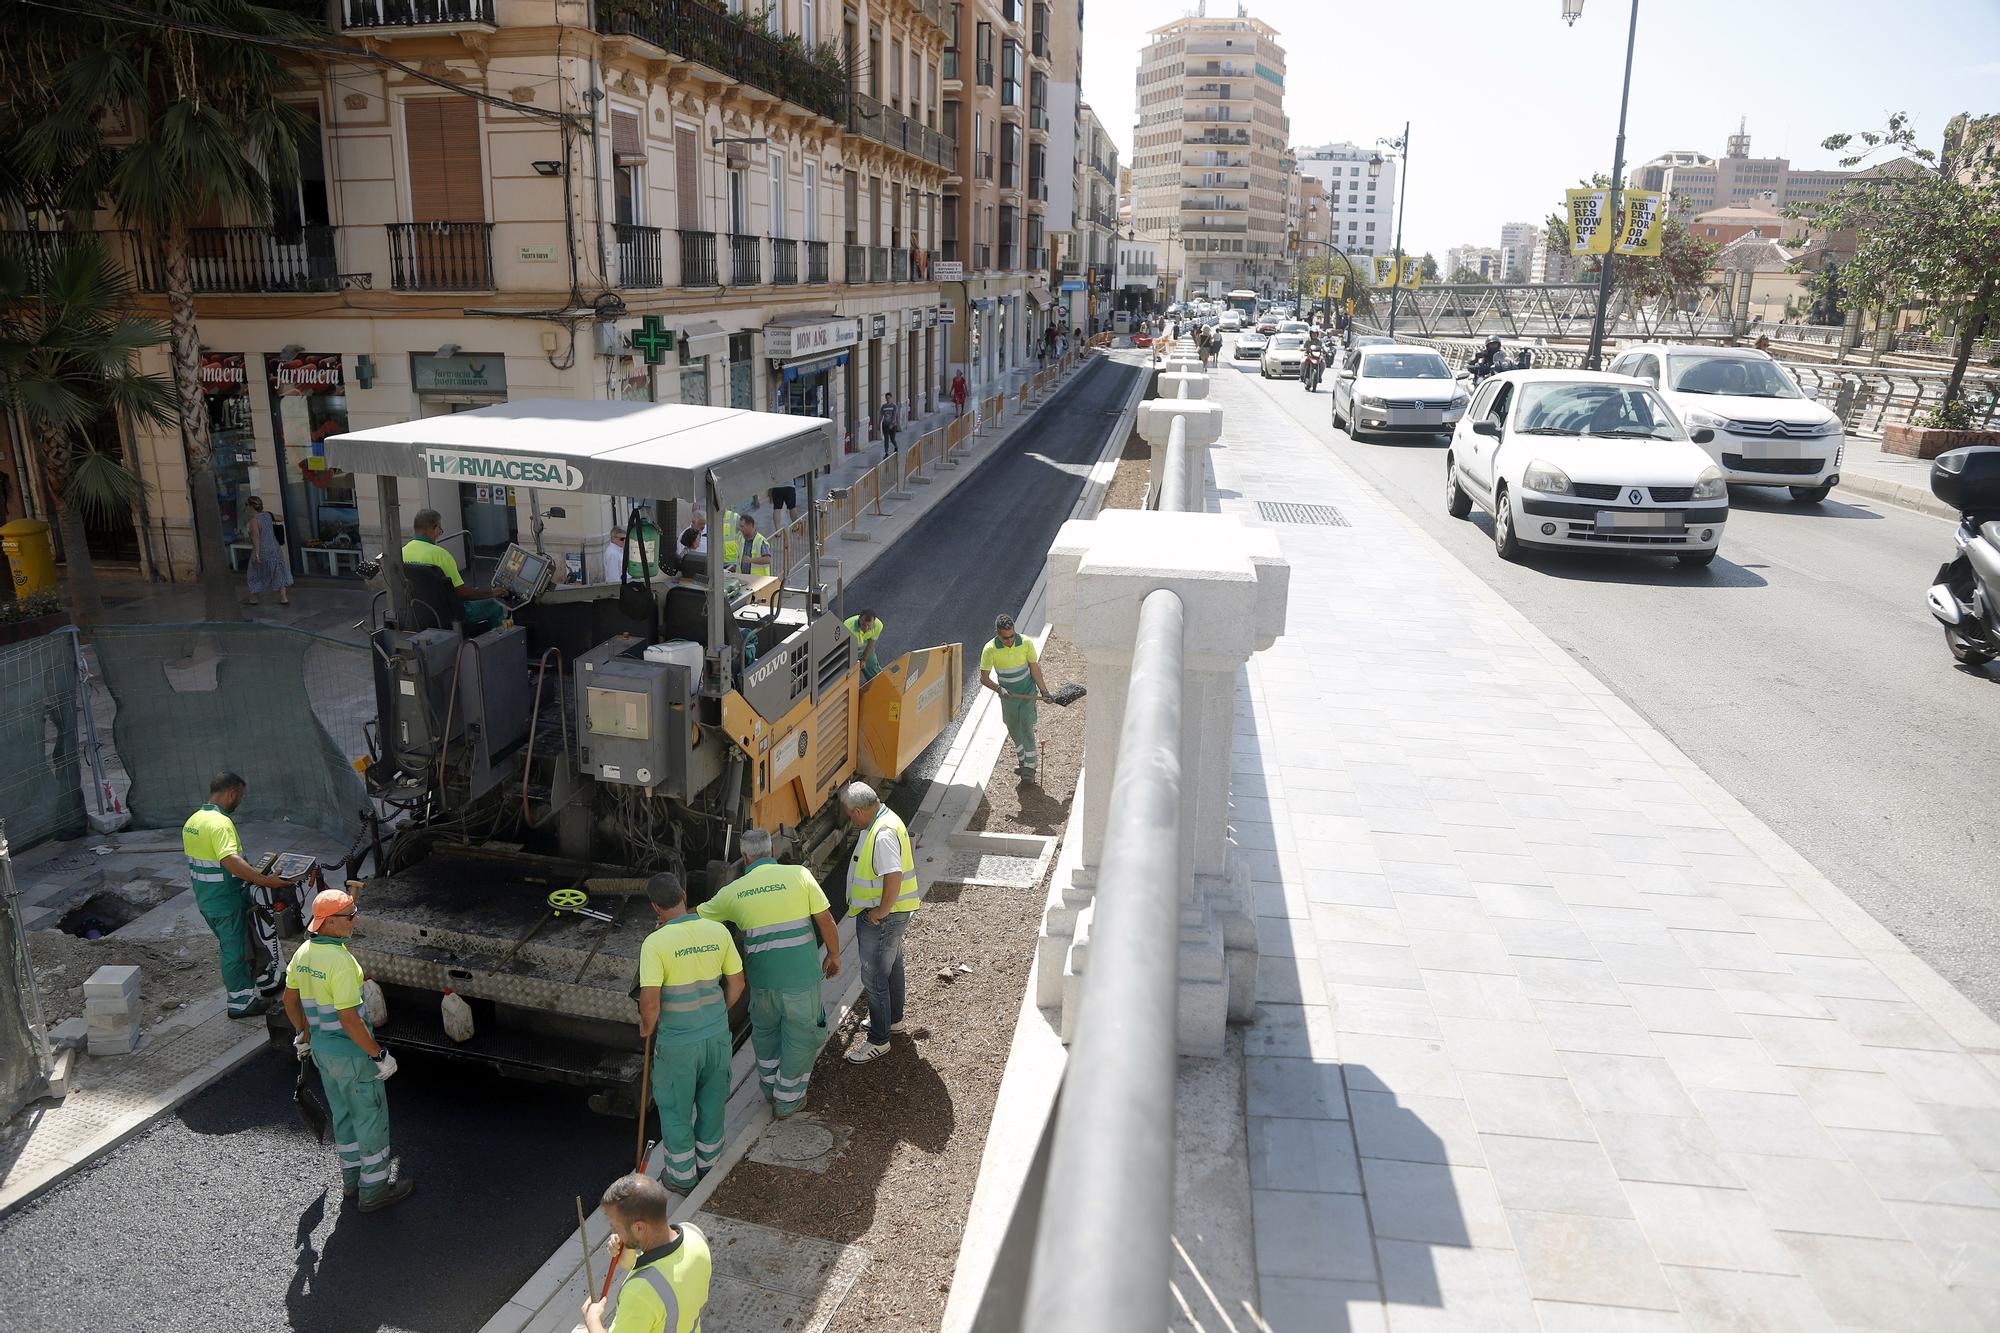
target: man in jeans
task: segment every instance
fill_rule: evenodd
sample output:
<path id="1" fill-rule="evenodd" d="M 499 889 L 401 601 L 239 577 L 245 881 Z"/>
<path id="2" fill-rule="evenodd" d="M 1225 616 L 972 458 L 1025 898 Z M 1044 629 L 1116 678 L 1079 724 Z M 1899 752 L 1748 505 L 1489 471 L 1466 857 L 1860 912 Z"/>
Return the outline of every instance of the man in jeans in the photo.
<path id="1" fill-rule="evenodd" d="M 889 1052 L 891 1032 L 904 1032 L 905 973 L 902 953 L 903 936 L 920 902 L 911 840 L 903 822 L 866 783 L 856 781 L 842 792 L 842 804 L 851 821 L 862 830 L 850 863 L 847 884 L 848 913 L 856 918 L 856 936 L 864 989 L 869 999 L 868 1032 L 845 1056 L 850 1063 L 865 1063 Z"/>
<path id="2" fill-rule="evenodd" d="M 884 440 L 884 457 L 887 458 L 896 452 L 899 421 L 898 409 L 893 397 L 893 393 L 885 393 L 884 400 L 879 411 L 879 424 Z"/>

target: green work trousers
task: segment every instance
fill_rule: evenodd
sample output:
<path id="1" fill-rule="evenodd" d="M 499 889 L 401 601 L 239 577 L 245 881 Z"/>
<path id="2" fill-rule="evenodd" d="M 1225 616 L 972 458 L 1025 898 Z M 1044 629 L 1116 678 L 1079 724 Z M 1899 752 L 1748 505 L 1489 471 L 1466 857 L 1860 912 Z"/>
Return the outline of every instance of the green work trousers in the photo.
<path id="1" fill-rule="evenodd" d="M 1037 699 L 1036 695 L 1015 695 L 1003 693 L 1001 706 L 1003 720 L 1010 738 L 1018 751 L 1017 773 L 1032 775 L 1037 771 L 1039 758 L 1035 735 L 1038 716 Z"/>
<path id="2" fill-rule="evenodd" d="M 779 1119 L 798 1111 L 806 1097 L 811 1071 L 825 1037 L 825 1020 L 820 988 L 815 987 L 787 990 L 754 987 L 750 989 L 749 1008 L 752 1040 L 761 1086 Z"/>
<path id="3" fill-rule="evenodd" d="M 218 940 L 222 976 L 226 992 L 227 1012 L 232 1018 L 246 1013 L 259 998 L 260 977 L 256 976 L 250 942 L 250 905 L 244 888 L 233 883 L 223 886 L 196 887 L 198 910 Z"/>
<path id="4" fill-rule="evenodd" d="M 337 1153 L 341 1165 L 344 1189 L 358 1189 L 362 1202 L 372 1201 L 388 1188 L 390 1175 L 389 1120 L 384 1083 L 377 1077 L 377 1065 L 350 1040 L 323 1033 L 312 1040 L 311 1049 L 331 1111 Z"/>
<path id="5" fill-rule="evenodd" d="M 656 1041 L 652 1070 L 652 1092 L 659 1117 L 665 1163 L 663 1181 L 670 1188 L 686 1193 L 714 1165 L 722 1149 L 731 1049 L 727 1027 L 719 1027 L 712 1036 L 670 1044 Z"/>

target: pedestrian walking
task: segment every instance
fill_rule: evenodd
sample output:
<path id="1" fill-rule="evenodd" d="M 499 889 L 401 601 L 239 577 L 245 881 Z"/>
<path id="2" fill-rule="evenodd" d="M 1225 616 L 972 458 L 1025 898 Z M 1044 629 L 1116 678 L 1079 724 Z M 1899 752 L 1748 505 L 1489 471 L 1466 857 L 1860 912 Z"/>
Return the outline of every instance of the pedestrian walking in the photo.
<path id="1" fill-rule="evenodd" d="M 217 939 L 229 1018 L 258 1017 L 269 1009 L 269 994 L 278 988 L 281 961 L 274 921 L 276 902 L 269 894 L 291 886 L 295 882 L 260 872 L 243 858 L 240 838 L 231 817 L 246 793 L 248 783 L 234 772 L 225 771 L 212 778 L 209 800 L 190 816 L 183 828 L 183 846 L 198 910 Z M 253 897 L 252 888 L 263 892 Z"/>
<path id="2" fill-rule="evenodd" d="M 891 393 L 885 393 L 883 402 L 878 413 L 878 423 L 884 439 L 884 455 L 885 459 L 896 452 L 899 421 L 898 409 Z"/>
<path id="3" fill-rule="evenodd" d="M 606 1299 L 586 1300 L 582 1314 L 587 1333 L 698 1333 L 710 1292 L 713 1260 L 707 1238 L 693 1223 L 673 1223 L 669 1217 L 671 1199 L 663 1185 L 646 1175 L 634 1173 L 621 1177 L 605 1190 L 600 1202 L 614 1233 L 608 1244 L 608 1262 L 613 1270 L 631 1263 L 619 1292 L 612 1322 L 605 1324 Z"/>
<path id="4" fill-rule="evenodd" d="M 856 781 L 843 790 L 842 803 L 851 821 L 862 830 L 850 862 L 847 884 L 849 915 L 856 918 L 856 937 L 864 990 L 869 999 L 868 1032 L 846 1055 L 848 1063 L 865 1063 L 889 1052 L 891 1034 L 904 1031 L 905 978 L 902 939 L 920 902 L 913 847 L 906 826 L 867 783 Z"/>
<path id="5" fill-rule="evenodd" d="M 962 372 L 955 372 L 950 388 L 950 395 L 959 416 L 963 415 L 967 394 L 966 382 Z"/>
<path id="6" fill-rule="evenodd" d="M 713 1165 L 721 1153 L 731 1051 L 727 1013 L 744 991 L 743 964 L 726 926 L 690 914 L 680 877 L 663 871 L 647 880 L 647 894 L 660 925 L 640 946 L 639 1003 L 642 1038 L 653 1042 L 651 1089 L 660 1120 L 665 1185 L 686 1194 Z"/>
<path id="7" fill-rule="evenodd" d="M 876 647 L 877 642 L 884 628 L 883 622 L 870 609 L 862 609 L 842 623 L 856 642 L 857 648 L 862 653 L 861 678 L 864 685 L 881 670 Z"/>
<path id="8" fill-rule="evenodd" d="M 1018 633 L 1011 615 L 1001 614 L 995 618 L 995 637 L 982 648 L 979 662 L 981 685 L 1000 695 L 1003 721 L 1017 751 L 1017 773 L 1026 781 L 1036 780 L 1039 759 L 1035 736 L 1038 715 L 1037 700 L 1048 698 L 1034 643 Z"/>
<path id="9" fill-rule="evenodd" d="M 805 866 L 779 864 L 772 856 L 772 837 L 766 829 L 745 829 L 738 838 L 742 873 L 697 908 L 699 917 L 733 926 L 742 936 L 748 987 L 752 1043 L 763 1090 L 778 1119 L 796 1113 L 806 1097 L 811 1071 L 826 1034 L 821 979 L 837 976 L 841 967 L 839 938 L 828 900 L 813 874 Z"/>
<path id="10" fill-rule="evenodd" d="M 343 1179 L 343 1198 L 358 1199 L 362 1213 L 377 1211 L 410 1196 L 415 1182 L 405 1174 L 391 1181 L 389 1120 L 384 1083 L 397 1071 L 397 1061 L 375 1037 L 363 1009 L 363 970 L 348 950 L 357 910 L 354 896 L 343 890 L 327 889 L 314 896 L 306 942 L 295 952 L 285 973 L 284 1008 L 295 1032 L 294 1049 L 301 1061 L 310 1058 L 318 1068 L 329 1107 Z"/>
<path id="11" fill-rule="evenodd" d="M 250 496 L 246 503 L 248 511 L 247 533 L 251 550 L 247 566 L 247 605 L 258 606 L 258 593 L 277 592 L 280 605 L 289 605 L 288 590 L 294 580 L 283 547 L 277 540 L 273 518 L 265 511 L 260 496 Z"/>

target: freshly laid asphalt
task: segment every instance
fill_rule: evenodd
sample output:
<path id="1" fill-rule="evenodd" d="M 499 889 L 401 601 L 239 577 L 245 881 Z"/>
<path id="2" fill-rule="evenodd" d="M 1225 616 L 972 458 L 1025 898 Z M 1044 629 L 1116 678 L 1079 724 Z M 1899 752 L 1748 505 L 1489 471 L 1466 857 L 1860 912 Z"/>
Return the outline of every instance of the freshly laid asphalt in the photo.
<path id="1" fill-rule="evenodd" d="M 1988 1013 L 2000 1018 L 2000 699 L 2000 664 L 1971 672 L 1954 664 L 1924 599 L 1939 566 L 1953 552 L 1950 522 L 1838 491 L 1817 509 L 1793 504 L 1782 490 L 1736 487 L 1720 557 L 1703 572 L 1664 559 L 1537 555 L 1512 565 L 1495 556 L 1489 519 L 1451 520 L 1443 508 L 1444 440 L 1421 437 L 1358 442 L 1331 427 L 1328 392 L 1306 393 L 1297 381 L 1260 381 L 1247 361 L 1238 370 L 1624 699 L 1834 883 Z"/>
<path id="2" fill-rule="evenodd" d="M 310 1138 L 291 1105 L 294 1065 L 287 1049 L 261 1053 L 131 1141 L 0 1220 L 0 1329 L 143 1328 L 158 1333 L 372 1333 L 382 1330 L 440 1333 L 478 1329 L 575 1229 L 575 1195 L 592 1207 L 595 1194 L 631 1161 L 633 1123 L 594 1115 L 579 1090 L 506 1081 L 479 1072 L 412 1061 L 389 1084 L 393 1144 L 402 1170 L 419 1181 L 413 1198 L 378 1215 L 343 1207 L 333 1149 Z M 871 605 L 885 620 L 884 656 L 955 639 L 966 643 L 969 677 L 996 612 L 1021 608 L 1139 370 L 1097 358 L 1073 379 L 1051 406 L 972 466 L 977 467 L 846 592 L 847 611 Z M 917 793 L 948 746 L 936 743 L 902 790 Z"/>

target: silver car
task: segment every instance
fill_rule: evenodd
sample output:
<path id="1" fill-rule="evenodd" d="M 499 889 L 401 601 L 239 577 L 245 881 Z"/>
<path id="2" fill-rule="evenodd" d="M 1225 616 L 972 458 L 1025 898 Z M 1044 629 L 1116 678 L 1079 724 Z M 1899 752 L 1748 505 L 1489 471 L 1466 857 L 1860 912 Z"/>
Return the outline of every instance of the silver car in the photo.
<path id="1" fill-rule="evenodd" d="M 1296 377 L 1301 373 L 1305 356 L 1305 336 L 1297 334 L 1278 333 L 1271 336 L 1261 357 L 1260 372 L 1264 378 Z"/>

